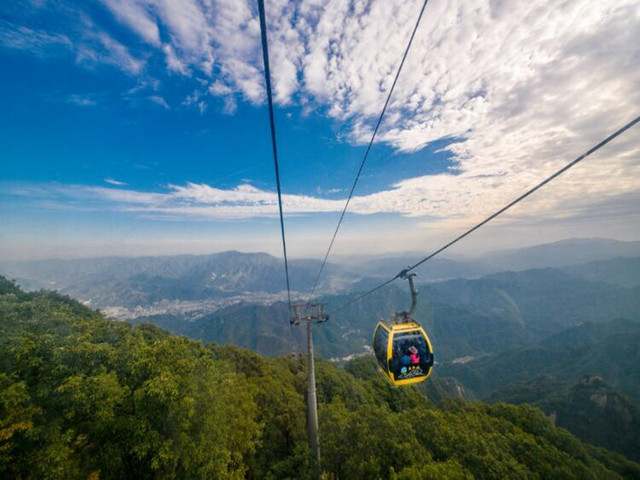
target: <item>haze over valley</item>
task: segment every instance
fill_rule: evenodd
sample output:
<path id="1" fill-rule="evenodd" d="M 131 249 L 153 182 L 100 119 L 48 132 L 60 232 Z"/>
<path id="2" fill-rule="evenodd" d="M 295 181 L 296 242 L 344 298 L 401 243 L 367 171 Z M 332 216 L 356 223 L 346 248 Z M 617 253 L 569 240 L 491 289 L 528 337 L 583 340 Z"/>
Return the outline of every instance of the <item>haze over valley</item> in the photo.
<path id="1" fill-rule="evenodd" d="M 89 259 L 0 262 L 0 274 L 16 279 L 19 285 L 28 290 L 44 289 L 55 290 L 68 295 L 115 318 L 132 320 L 138 317 L 167 314 L 193 320 L 226 307 L 242 303 L 266 306 L 286 299 L 282 260 L 265 253 L 224 252 L 219 254 L 148 257 L 109 257 Z M 459 278 L 474 279 L 504 271 L 520 271 L 537 268 L 556 268 L 579 278 L 634 287 L 638 270 L 637 259 L 640 255 L 640 242 L 625 242 L 601 239 L 572 239 L 523 249 L 492 252 L 476 257 L 435 258 L 418 272 L 417 282 L 421 284 L 440 282 Z M 317 287 L 317 293 L 328 296 L 362 291 L 379 281 L 396 275 L 403 267 L 416 261 L 420 253 L 399 256 L 353 256 L 340 263 L 328 263 Z M 309 299 L 321 262 L 313 259 L 295 259 L 290 261 L 290 274 L 293 293 L 301 300 Z"/>

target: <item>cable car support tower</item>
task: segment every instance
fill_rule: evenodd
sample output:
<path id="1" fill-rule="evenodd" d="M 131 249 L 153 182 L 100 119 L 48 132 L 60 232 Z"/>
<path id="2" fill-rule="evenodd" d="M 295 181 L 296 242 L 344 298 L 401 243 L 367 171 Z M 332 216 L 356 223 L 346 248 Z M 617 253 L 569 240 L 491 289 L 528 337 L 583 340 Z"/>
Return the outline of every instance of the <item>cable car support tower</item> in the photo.
<path id="1" fill-rule="evenodd" d="M 307 338 L 307 412 L 308 438 L 309 444 L 315 463 L 314 469 L 316 478 L 319 478 L 320 446 L 319 448 L 318 429 L 317 402 L 313 345 L 312 328 L 313 324 L 326 322 L 329 318 L 328 314 L 323 313 L 324 303 L 311 302 L 292 303 L 292 313 L 291 324 L 298 326 L 306 322 Z"/>

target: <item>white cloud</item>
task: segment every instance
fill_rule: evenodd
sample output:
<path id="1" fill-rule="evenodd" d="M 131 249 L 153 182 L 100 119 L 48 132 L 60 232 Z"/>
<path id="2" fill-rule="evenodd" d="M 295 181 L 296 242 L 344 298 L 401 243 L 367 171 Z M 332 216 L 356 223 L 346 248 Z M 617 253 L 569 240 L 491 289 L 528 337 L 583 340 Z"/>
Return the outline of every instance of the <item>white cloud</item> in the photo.
<path id="1" fill-rule="evenodd" d="M 96 94 L 89 93 L 87 94 L 72 94 L 67 97 L 66 102 L 72 104 L 79 106 L 84 107 L 96 106 L 100 100 L 100 96 Z"/>
<path id="2" fill-rule="evenodd" d="M 367 200 L 379 206 L 362 210 L 398 211 L 406 215 L 477 216 L 488 212 L 522 192 L 636 114 L 629 106 L 640 105 L 640 69 L 636 68 L 640 57 L 640 18 L 635 0 L 612 2 L 571 0 L 558 4 L 552 1 L 430 0 L 377 139 L 404 151 L 415 151 L 437 140 L 458 139 L 447 147 L 457 172 L 409 179 Z M 298 103 L 315 108 L 348 125 L 350 142 L 366 143 L 386 97 L 422 1 L 372 0 L 367 2 L 302 0 L 297 2 L 275 0 L 266 5 L 275 97 L 280 104 Z M 129 18 L 120 3 L 104 0 L 117 17 L 145 39 L 151 29 L 142 29 L 139 22 L 156 21 L 168 32 L 164 48 L 170 48 L 174 58 L 169 65 L 181 65 L 182 71 L 197 71 L 210 78 L 208 93 L 224 98 L 227 113 L 235 112 L 237 95 L 254 104 L 264 100 L 259 31 L 255 6 L 247 0 L 186 1 L 178 5 L 167 0 L 135 0 L 127 9 L 148 20 Z M 637 186 L 638 143 L 631 134 L 606 150 L 608 173 L 600 169 L 566 182 L 565 194 L 555 196 L 557 202 L 589 190 L 594 195 L 617 191 L 628 192 Z M 202 94 L 188 102 L 206 109 L 206 98 Z M 549 200 L 545 204 L 549 212 L 559 205 Z M 594 196 L 587 198 L 589 204 L 598 203 Z"/>
<path id="3" fill-rule="evenodd" d="M 316 193 L 319 195 L 325 195 L 323 194 L 334 195 L 345 191 L 345 189 L 340 188 L 336 188 L 324 189 L 320 186 L 319 185 L 316 189 Z"/>
<path id="4" fill-rule="evenodd" d="M 146 41 L 152 45 L 156 46 L 160 46 L 160 35 L 158 26 L 149 13 L 149 5 L 145 5 L 141 2 L 126 0 L 103 0 L 103 2 L 114 14 L 119 20 L 127 24 L 139 35 Z"/>
<path id="5" fill-rule="evenodd" d="M 83 66 L 91 68 L 101 65 L 110 65 L 118 68 L 124 72 L 133 75 L 139 75 L 145 66 L 145 61 L 137 57 L 124 45 L 94 23 L 90 17 L 81 11 L 68 6 L 55 4 L 51 6 L 47 5 L 35 6 L 37 10 L 44 10 L 38 13 L 50 17 L 59 17 L 57 23 L 51 23 L 58 28 L 66 31 L 46 31 L 40 27 L 42 22 L 35 22 L 37 28 L 32 25 L 28 25 L 29 15 L 22 19 L 18 16 L 14 22 L 0 20 L 0 47 L 25 51 L 31 54 L 44 59 L 62 55 L 74 54 L 77 63 Z M 20 10 L 23 15 L 30 10 L 25 8 Z M 21 24 L 20 19 L 26 24 Z"/>
<path id="6" fill-rule="evenodd" d="M 106 183 L 118 186 L 126 186 L 127 184 L 127 183 L 114 179 L 110 177 L 106 177 L 104 180 Z"/>
<path id="7" fill-rule="evenodd" d="M 640 50 L 640 20 L 636 2 L 596 3 L 587 1 L 547 2 L 434 1 L 429 3 L 378 138 L 404 151 L 415 151 L 436 140 L 455 137 L 460 140 L 448 147 L 456 166 L 456 175 L 444 173 L 405 180 L 388 191 L 353 200 L 352 211 L 394 211 L 409 215 L 433 215 L 444 218 L 465 218 L 467 222 L 488 214 L 514 198 L 637 114 L 629 106 L 640 105 L 640 71 L 637 67 Z M 306 33 L 302 91 L 327 107 L 330 116 L 352 124 L 351 140 L 362 144 L 370 139 L 372 125 L 382 107 L 421 2 L 371 2 L 364 5 L 335 0 L 323 7 L 316 5 L 309 9 Z M 567 174 L 559 188 L 527 201 L 530 212 L 556 214 L 572 199 L 592 208 L 610 197 L 637 191 L 640 177 L 638 135 L 630 132 L 581 167 Z"/>
<path id="8" fill-rule="evenodd" d="M 166 109 L 170 108 L 168 104 L 164 98 L 162 96 L 158 95 L 152 95 L 148 97 L 147 97 L 149 101 L 162 107 Z"/>
<path id="9" fill-rule="evenodd" d="M 63 34 L 43 31 L 5 21 L 0 21 L 0 46 L 11 49 L 27 51 L 39 57 L 46 57 L 70 51 L 73 45 L 69 37 Z"/>
<path id="10" fill-rule="evenodd" d="M 278 216 L 277 196 L 275 192 L 263 190 L 245 183 L 231 189 L 221 189 L 204 184 L 188 183 L 184 185 L 168 185 L 163 192 L 149 192 L 120 188 L 109 188 L 81 185 L 45 184 L 5 184 L 4 189 L 8 195 L 25 197 L 33 201 L 46 202 L 47 206 L 64 205 L 71 208 L 127 212 L 141 214 L 153 214 L 160 218 L 179 218 L 240 219 Z M 499 183 L 499 177 L 486 176 L 476 180 L 482 183 L 482 188 L 447 174 L 403 181 L 388 190 L 352 198 L 349 211 L 354 214 L 367 215 L 385 213 L 400 214 L 406 217 L 427 218 L 426 226 L 432 227 L 435 220 L 458 228 L 468 224 L 468 218 L 485 215 L 492 206 L 493 198 L 487 198 L 480 190 L 491 190 Z M 550 219 L 586 218 L 594 214 L 589 201 L 585 202 L 583 197 L 567 193 L 566 188 L 576 181 L 567 177 L 560 180 L 557 188 L 550 188 L 546 195 L 533 195 L 523 212 L 505 214 L 507 222 L 521 222 L 527 219 L 539 219 L 542 211 Z M 583 192 L 585 198 L 596 199 L 597 203 L 610 206 L 605 211 L 612 213 L 615 205 L 621 217 L 635 212 L 640 194 L 634 181 L 630 178 L 615 191 L 607 191 L 596 182 Z M 317 213 L 342 212 L 345 199 L 329 199 L 306 195 L 283 194 L 282 198 L 285 215 L 307 215 Z M 509 190 L 514 198 L 523 192 L 517 183 Z M 126 183 L 106 177 L 104 182 L 125 187 Z M 562 209 L 551 209 L 561 203 Z"/>
<path id="11" fill-rule="evenodd" d="M 184 75 L 189 75 L 189 71 L 185 65 L 175 52 L 172 46 L 168 44 L 164 44 L 162 48 L 164 53 L 168 69 L 171 71 L 183 74 Z"/>
<path id="12" fill-rule="evenodd" d="M 93 32 L 90 21 L 87 25 L 87 29 L 84 34 L 86 41 L 77 47 L 76 60 L 79 64 L 86 64 L 91 66 L 102 65 L 112 65 L 129 74 L 136 75 L 141 73 L 145 65 L 144 60 L 137 58 L 130 52 L 128 48 L 105 32 L 101 31 Z"/>
<path id="13" fill-rule="evenodd" d="M 493 212 L 637 114 L 632 109 L 640 104 L 640 17 L 637 0 L 610 2 L 533 0 L 430 0 L 377 139 L 405 152 L 415 151 L 437 140 L 457 139 L 445 148 L 451 155 L 456 171 L 407 179 L 371 195 L 354 197 L 350 210 L 357 213 L 393 212 L 408 216 L 428 216 L 469 221 Z M 275 96 L 279 104 L 298 104 L 346 124 L 349 142 L 366 143 L 384 101 L 422 2 L 418 0 L 301 0 L 294 2 L 276 0 L 266 3 Z M 253 0 L 102 0 L 115 18 L 144 41 L 147 49 L 162 56 L 170 73 L 189 76 L 199 85 L 183 104 L 206 110 L 208 94 L 222 99 L 227 113 L 234 113 L 238 100 L 258 104 L 264 101 L 259 25 Z M 528 202 L 526 210 L 536 214 L 557 215 L 564 211 L 594 208 L 615 198 L 632 198 L 640 184 L 638 127 L 624 136 Z M 191 184 L 161 194 L 160 204 L 135 208 L 177 208 L 176 199 L 187 202 L 179 209 L 199 215 L 266 215 L 274 200 L 270 192 L 237 190 L 221 191 Z M 77 50 L 81 61 L 111 63 L 132 75 L 142 75 L 146 62 L 113 37 L 97 29 Z M 37 45 L 68 45 L 65 35 L 6 28 L 0 23 L 0 43 L 15 49 L 43 49 Z M 341 202 L 301 196 L 285 197 L 291 213 L 341 210 Z M 216 195 L 245 199 L 234 203 L 211 203 Z"/>
<path id="14" fill-rule="evenodd" d="M 3 191 L 8 195 L 28 198 L 30 201 L 45 202 L 49 205 L 63 205 L 76 207 L 80 209 L 101 209 L 107 211 L 121 211 L 189 218 L 220 218 L 233 219 L 277 216 L 278 212 L 276 193 L 259 189 L 245 183 L 233 189 L 221 189 L 202 184 L 188 183 L 184 186 L 176 185 L 169 185 L 164 192 L 148 192 L 119 188 L 110 188 L 82 185 L 68 185 L 56 184 L 3 184 Z M 326 200 L 309 196 L 283 195 L 283 200 L 287 213 L 292 214 L 339 211 L 342 207 L 342 201 Z M 125 184 L 107 177 L 106 182 L 120 186 Z"/>

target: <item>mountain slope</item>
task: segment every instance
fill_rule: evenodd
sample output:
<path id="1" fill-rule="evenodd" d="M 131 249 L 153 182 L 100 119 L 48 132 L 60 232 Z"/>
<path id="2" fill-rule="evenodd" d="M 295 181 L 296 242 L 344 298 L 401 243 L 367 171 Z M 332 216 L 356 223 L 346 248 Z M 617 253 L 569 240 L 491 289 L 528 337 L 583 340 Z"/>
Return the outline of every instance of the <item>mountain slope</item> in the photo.
<path id="1" fill-rule="evenodd" d="M 640 401 L 640 333 L 634 334 L 613 334 L 595 343 L 571 345 L 556 345 L 548 347 L 536 347 L 510 351 L 477 359 L 465 364 L 453 364 L 443 365 L 440 372 L 444 376 L 456 377 L 467 389 L 472 391 L 481 398 L 485 398 L 497 390 L 513 382 L 535 378 L 541 375 L 550 375 L 561 380 L 577 379 L 584 376 L 595 375 L 602 377 L 607 383 L 629 395 L 636 401 Z"/>
<path id="2" fill-rule="evenodd" d="M 584 441 L 620 452 L 629 458 L 636 460 L 640 460 L 640 405 L 632 401 L 608 385 L 599 377 L 585 377 L 578 381 L 559 381 L 547 375 L 531 381 L 514 383 L 491 395 L 487 401 L 491 402 L 528 403 L 539 407 L 548 415 L 555 419 L 557 425 L 565 428 Z"/>
<path id="3" fill-rule="evenodd" d="M 633 335 L 640 334 L 640 321 L 629 320 L 622 318 L 618 318 L 609 322 L 601 323 L 596 323 L 586 322 L 580 325 L 569 328 L 559 333 L 550 336 L 539 342 L 545 346 L 569 346 L 581 344 L 591 344 L 596 343 L 613 335 Z"/>
<path id="4" fill-rule="evenodd" d="M 306 443 L 304 400 L 304 359 L 287 357 L 270 360 L 236 347 L 215 347 L 176 337 L 148 325 L 134 327 L 106 319 L 68 298 L 46 293 L 24 294 L 0 277 L 0 476 L 11 478 L 279 478 L 310 479 L 312 468 Z M 318 364 L 318 389 L 322 470 L 332 478 L 367 479 L 452 478 L 633 478 L 640 475 L 640 466 L 614 454 L 585 445 L 565 431 L 555 427 L 540 410 L 532 407 L 445 401 L 436 406 L 414 388 L 392 389 L 376 374 L 358 378 L 321 360 Z"/>
<path id="5" fill-rule="evenodd" d="M 564 267 L 562 270 L 572 275 L 577 276 L 589 281 L 602 282 L 632 288 L 640 285 L 640 257 L 626 257 L 590 262 L 585 264 L 568 267 Z"/>
<path id="6" fill-rule="evenodd" d="M 631 289 L 604 283 L 587 281 L 556 269 L 547 268 L 530 270 L 519 272 L 505 272 L 489 275 L 477 280 L 454 280 L 437 284 L 433 286 L 449 301 L 458 301 L 468 310 L 475 313 L 491 314 L 497 317 L 508 318 L 525 325 L 531 330 L 542 336 L 588 321 L 593 322 L 607 321 L 619 317 L 632 318 L 640 313 L 640 288 Z"/>
<path id="7" fill-rule="evenodd" d="M 251 295 L 259 293 L 281 296 L 285 289 L 282 260 L 263 253 L 225 252 L 211 255 L 185 255 L 150 257 L 109 257 L 89 259 L 0 262 L 0 274 L 17 279 L 19 283 L 31 291 L 41 288 L 58 290 L 95 307 L 145 307 L 158 302 L 212 301 L 205 309 L 210 312 L 220 307 L 218 300 L 236 296 L 244 296 L 243 300 L 250 300 Z M 498 252 L 479 258 L 436 258 L 419 271 L 418 281 L 431 282 L 459 278 L 475 278 L 500 271 L 573 265 L 598 260 L 603 261 L 582 267 L 567 267 L 567 272 L 586 280 L 618 284 L 631 287 L 638 285 L 638 269 L 634 267 L 640 256 L 640 242 L 623 242 L 595 239 L 576 239 L 512 251 Z M 327 264 L 319 286 L 319 292 L 331 293 L 364 290 L 397 273 L 405 265 L 414 263 L 420 255 L 402 257 L 372 257 L 344 259 L 344 265 Z M 318 260 L 290 259 L 291 287 L 298 292 L 309 292 L 314 283 L 320 264 Z M 618 258 L 636 256 L 635 263 Z"/>
<path id="8" fill-rule="evenodd" d="M 497 251 L 479 255 L 457 256 L 453 258 L 435 257 L 419 273 L 423 281 L 440 281 L 458 278 L 476 278 L 493 273 L 504 271 L 519 271 L 537 268 L 565 268 L 590 262 L 613 260 L 620 257 L 640 257 L 640 242 L 626 242 L 608 239 L 588 238 L 577 238 L 517 249 Z M 423 251 L 399 255 L 355 256 L 341 258 L 340 262 L 351 265 L 360 272 L 368 276 L 389 277 L 396 275 L 404 266 L 411 265 L 424 256 Z M 608 281 L 599 277 L 599 281 Z"/>

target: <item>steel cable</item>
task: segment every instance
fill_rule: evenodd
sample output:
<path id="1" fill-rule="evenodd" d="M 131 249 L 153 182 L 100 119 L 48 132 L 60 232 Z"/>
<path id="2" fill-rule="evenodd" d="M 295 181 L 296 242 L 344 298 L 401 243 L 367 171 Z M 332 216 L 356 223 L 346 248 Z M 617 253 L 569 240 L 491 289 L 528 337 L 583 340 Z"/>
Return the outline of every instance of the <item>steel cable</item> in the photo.
<path id="1" fill-rule="evenodd" d="M 277 150 L 275 121 L 272 94 L 270 74 L 268 46 L 266 19 L 264 5 L 264 0 L 258 0 L 260 22 L 262 45 L 266 90 L 268 103 L 271 137 L 274 161 L 280 222 L 281 234 L 283 249 L 289 312 L 291 320 L 292 308 L 290 283 L 286 242 L 282 202 L 281 185 Z"/>
<path id="2" fill-rule="evenodd" d="M 341 225 L 364 167 L 381 123 L 401 72 L 411 46 L 428 2 L 428 0 L 424 0 L 422 7 L 399 66 L 392 84 L 380 115 L 377 121 L 375 128 L 362 160 L 348 197 L 331 240 L 317 276 L 312 291 L 313 295 L 317 288 L 321 276 Z"/>
<path id="3" fill-rule="evenodd" d="M 395 276 L 374 288 L 356 297 L 349 302 L 337 308 L 336 313 L 340 311 L 389 284 L 431 259 L 500 215 L 544 186 L 619 136 L 640 122 L 640 115 L 576 158 L 532 188 L 499 210 L 432 253 L 414 264 L 404 269 Z"/>

